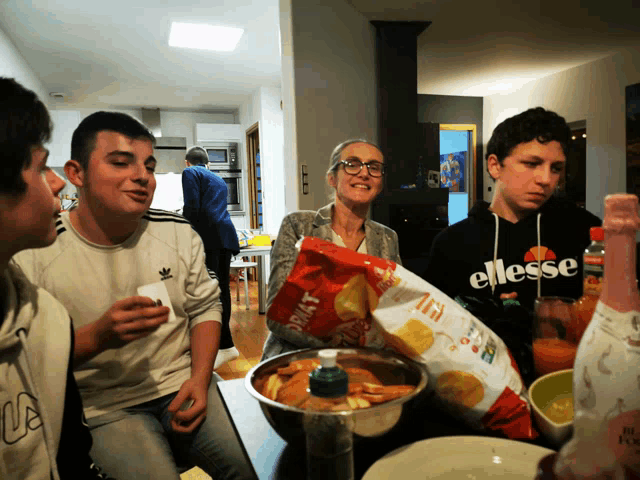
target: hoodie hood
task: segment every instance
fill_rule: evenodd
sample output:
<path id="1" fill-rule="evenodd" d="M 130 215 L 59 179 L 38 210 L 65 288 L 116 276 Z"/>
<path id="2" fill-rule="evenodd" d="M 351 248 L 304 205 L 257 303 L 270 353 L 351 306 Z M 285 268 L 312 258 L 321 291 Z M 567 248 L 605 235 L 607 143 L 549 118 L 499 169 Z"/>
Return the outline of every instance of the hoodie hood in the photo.
<path id="1" fill-rule="evenodd" d="M 1 312 L 3 320 L 0 326 L 0 352 L 12 347 L 19 343 L 18 331 L 21 330 L 28 332 L 35 314 L 36 303 L 33 297 L 33 288 L 29 288 L 29 284 L 25 276 L 15 263 L 10 262 L 8 267 L 2 274 L 0 281 L 5 297 L 5 311 Z"/>
<path id="2" fill-rule="evenodd" d="M 70 338 L 56 342 L 47 340 L 58 336 L 61 329 L 51 320 L 56 319 L 59 323 L 66 321 L 68 330 L 68 316 L 63 308 L 55 306 L 43 315 L 38 315 L 38 305 L 53 300 L 45 291 L 39 297 L 39 291 L 29 282 L 16 264 L 11 261 L 0 277 L 0 293 L 5 296 L 0 328 L 0 403 L 4 404 L 3 436 L 0 440 L 0 455 L 4 458 L 11 458 L 19 465 L 24 465 L 29 478 L 50 478 L 59 480 L 56 462 L 56 453 L 60 435 L 66 386 L 66 382 L 49 376 L 49 367 L 55 372 L 58 364 L 63 364 L 65 373 L 70 349 Z M 0 478 L 15 473 L 10 466 L 0 464 Z M 14 413 L 9 416 L 5 415 L 7 411 Z"/>

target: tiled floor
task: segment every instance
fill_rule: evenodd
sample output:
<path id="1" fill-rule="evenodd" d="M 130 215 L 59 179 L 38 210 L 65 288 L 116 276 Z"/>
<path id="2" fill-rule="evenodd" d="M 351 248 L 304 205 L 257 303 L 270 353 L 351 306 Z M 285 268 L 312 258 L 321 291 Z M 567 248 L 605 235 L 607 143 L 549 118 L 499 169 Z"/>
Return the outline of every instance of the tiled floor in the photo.
<path id="1" fill-rule="evenodd" d="M 258 315 L 257 282 L 249 281 L 250 310 L 246 310 L 245 304 L 244 287 L 240 282 L 240 297 L 238 302 L 236 298 L 236 283 L 232 281 L 231 289 L 232 297 L 232 312 L 230 326 L 235 345 L 240 354 L 238 358 L 229 362 L 218 369 L 217 373 L 224 379 L 243 378 L 250 369 L 259 362 L 262 352 L 262 348 L 268 332 L 265 322 L 265 315 Z M 181 475 L 181 480 L 210 480 L 210 477 L 198 468 L 194 468 Z"/>

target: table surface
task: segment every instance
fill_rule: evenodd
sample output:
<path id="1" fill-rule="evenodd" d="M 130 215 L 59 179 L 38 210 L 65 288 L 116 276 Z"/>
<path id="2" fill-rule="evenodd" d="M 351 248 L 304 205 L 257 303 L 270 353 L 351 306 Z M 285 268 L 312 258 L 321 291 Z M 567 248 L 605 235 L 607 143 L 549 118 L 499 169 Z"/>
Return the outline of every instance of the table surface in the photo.
<path id="1" fill-rule="evenodd" d="M 267 421 L 257 400 L 251 396 L 244 385 L 244 379 L 235 379 L 217 383 L 225 405 L 246 452 L 260 480 L 285 480 L 298 479 L 303 480 L 306 476 L 304 445 L 292 446 L 280 438 Z M 354 459 L 356 478 L 360 479 L 371 465 L 378 459 L 395 449 L 422 439 L 442 436 L 463 435 L 482 436 L 480 432 L 472 431 L 441 412 L 437 412 L 433 415 L 417 423 L 422 426 L 412 433 L 404 432 L 389 433 L 381 439 L 360 440 L 354 447 Z M 545 443 L 531 442 L 549 448 Z"/>

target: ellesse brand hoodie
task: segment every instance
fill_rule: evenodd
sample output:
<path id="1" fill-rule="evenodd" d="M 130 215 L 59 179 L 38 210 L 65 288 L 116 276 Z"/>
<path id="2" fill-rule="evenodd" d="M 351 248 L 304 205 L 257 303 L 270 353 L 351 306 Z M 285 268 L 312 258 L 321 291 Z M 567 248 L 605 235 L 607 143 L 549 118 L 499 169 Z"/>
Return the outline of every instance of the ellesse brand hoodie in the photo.
<path id="1" fill-rule="evenodd" d="M 491 296 L 498 298 L 501 294 L 517 292 L 520 304 L 532 310 L 534 298 L 543 295 L 554 295 L 578 298 L 582 295 L 582 254 L 590 242 L 589 231 L 591 227 L 602 225 L 598 217 L 566 200 L 552 197 L 539 209 L 515 224 L 500 217 L 489 210 L 489 202 L 479 202 L 470 210 L 468 218 L 449 227 L 435 237 L 430 253 L 428 265 L 422 277 L 452 298 L 461 295 L 481 298 Z"/>
<path id="2" fill-rule="evenodd" d="M 72 479 L 102 478 L 92 472 L 91 460 L 88 453 L 91 446 L 91 436 L 83 418 L 81 399 L 73 377 L 71 357 L 72 353 L 72 333 L 70 319 L 64 307 L 44 290 L 37 288 L 27 281 L 18 267 L 11 263 L 4 272 L 0 272 L 0 479 Z"/>

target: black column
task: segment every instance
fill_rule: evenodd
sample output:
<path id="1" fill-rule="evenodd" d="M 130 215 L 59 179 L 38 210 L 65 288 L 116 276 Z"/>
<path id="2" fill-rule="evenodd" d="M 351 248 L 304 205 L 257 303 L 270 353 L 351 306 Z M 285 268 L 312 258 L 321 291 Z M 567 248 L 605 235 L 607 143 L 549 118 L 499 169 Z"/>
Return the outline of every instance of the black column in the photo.
<path id="1" fill-rule="evenodd" d="M 430 22 L 381 22 L 375 21 L 371 23 L 376 27 L 377 73 L 378 79 L 379 140 L 388 168 L 385 192 L 398 189 L 403 185 L 410 185 L 416 182 L 418 129 L 417 112 L 418 101 L 417 60 L 417 37 L 429 26 Z"/>
<path id="2" fill-rule="evenodd" d="M 426 178 L 429 169 L 439 170 L 438 131 L 437 125 L 431 129 L 418 122 L 417 38 L 432 22 L 383 22 L 375 21 L 371 23 L 376 27 L 376 42 L 378 94 L 379 141 L 387 168 L 384 191 L 373 204 L 372 218 L 394 229 L 398 233 L 401 257 L 406 267 L 419 274 L 424 265 L 433 237 L 447 225 L 448 188 L 428 188 Z"/>

